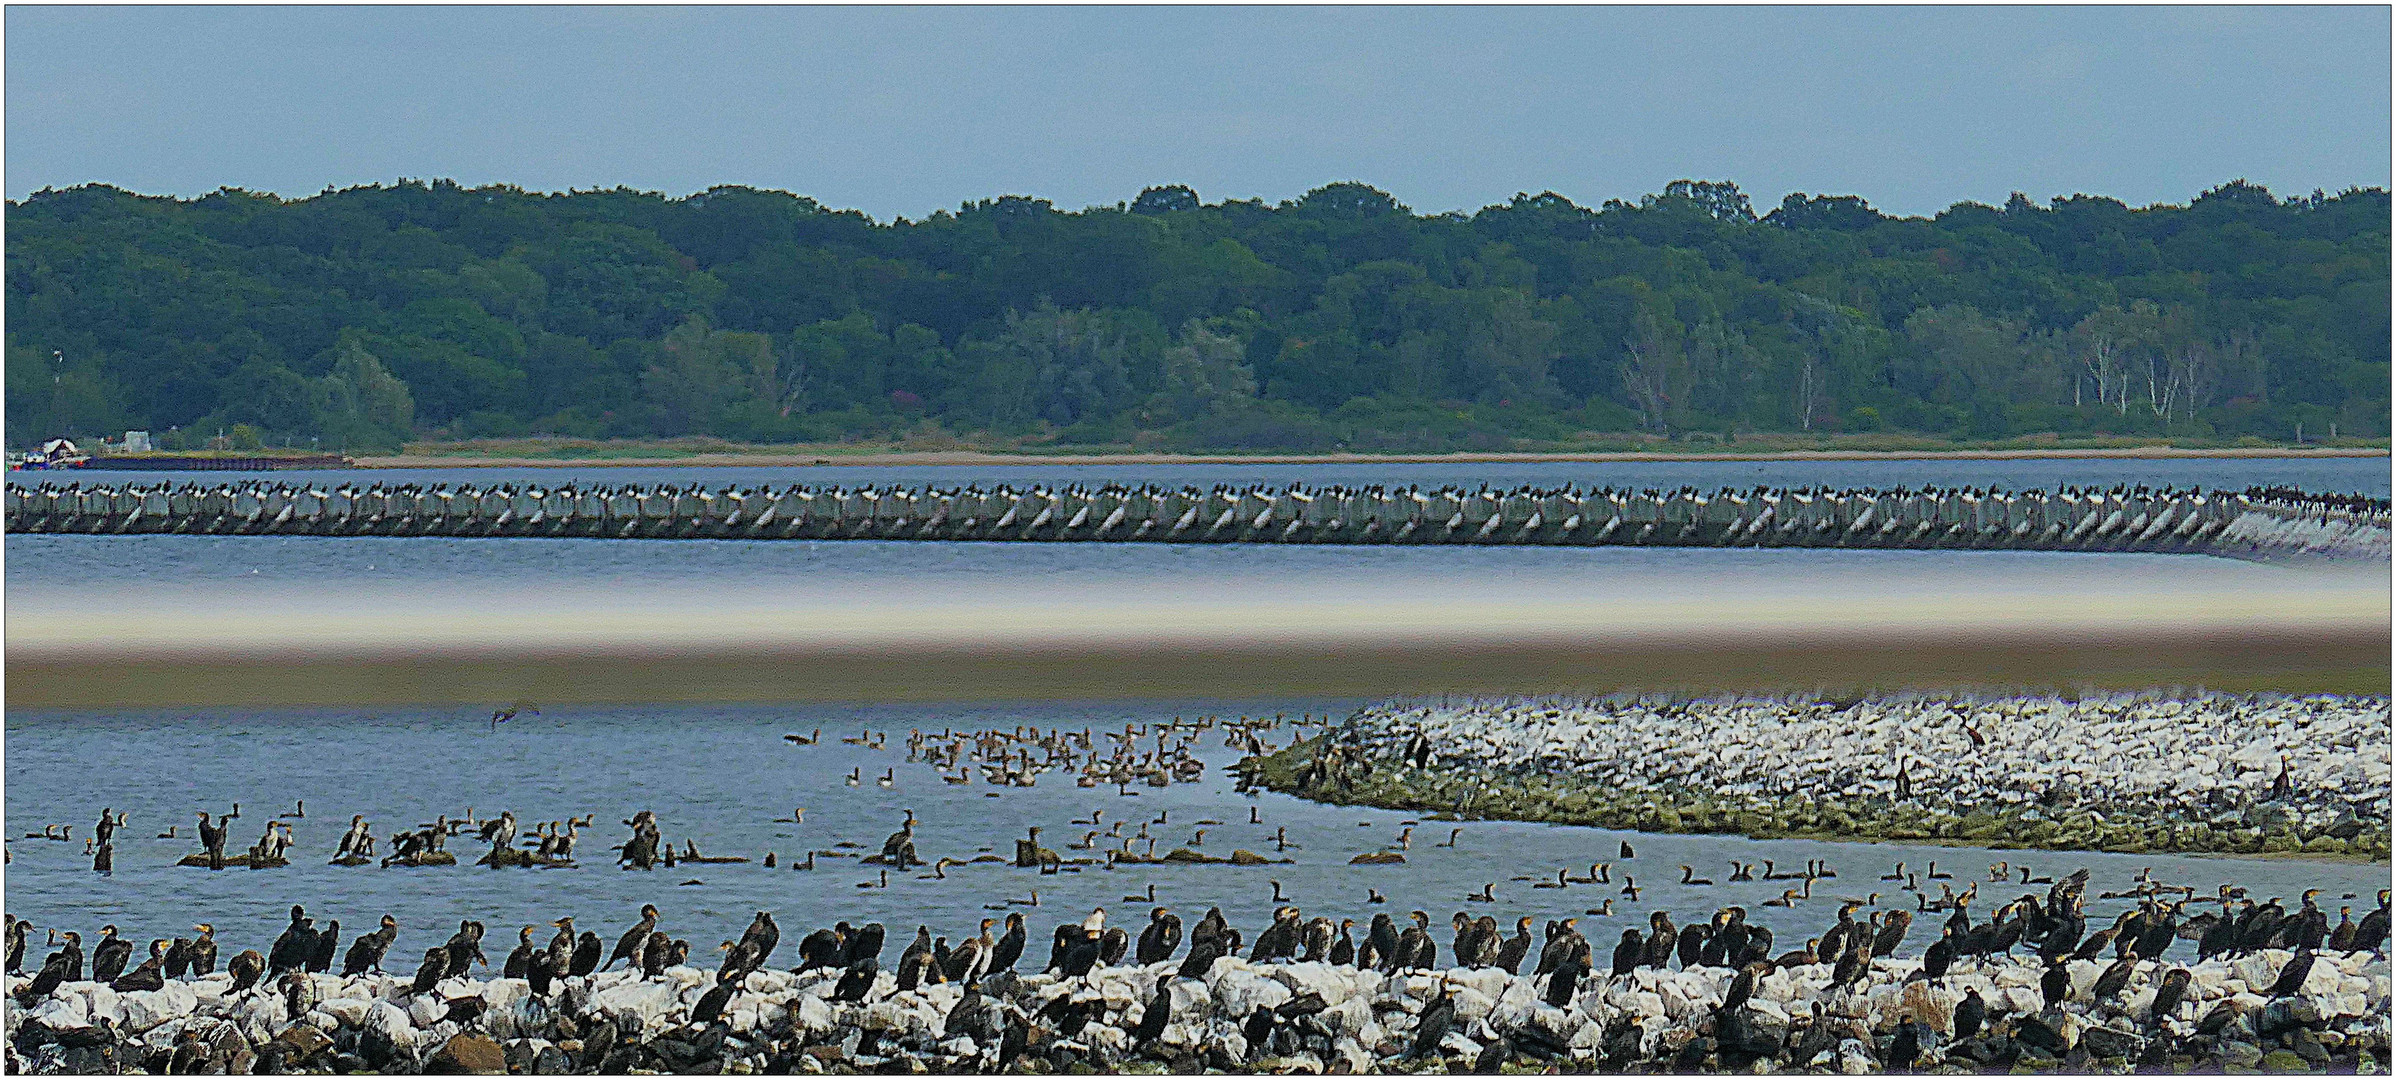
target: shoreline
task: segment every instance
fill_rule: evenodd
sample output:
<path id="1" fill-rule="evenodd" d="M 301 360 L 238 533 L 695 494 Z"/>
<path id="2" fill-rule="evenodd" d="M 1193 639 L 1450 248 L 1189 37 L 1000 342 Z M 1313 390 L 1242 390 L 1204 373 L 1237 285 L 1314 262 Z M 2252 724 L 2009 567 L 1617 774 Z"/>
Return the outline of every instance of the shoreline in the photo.
<path id="1" fill-rule="evenodd" d="M 1329 738 L 1321 735 L 1265 757 L 1242 762 L 1245 781 L 1265 790 L 1327 804 L 1425 813 L 1425 820 L 1502 820 L 1590 827 L 1647 834 L 1734 835 L 1753 840 L 1812 840 L 1867 844 L 1895 843 L 1992 850 L 2071 851 L 2390 865 L 2388 833 L 2371 829 L 2354 841 L 2326 851 L 2284 827 L 2254 827 L 2198 833 L 2151 816 L 2118 810 L 2103 819 L 2084 812 L 2067 821 L 2032 823 L 2010 813 L 1976 825 L 1864 802 L 1784 800 L 1771 808 L 1735 807 L 1682 790 L 1642 789 L 1614 799 L 1591 785 L 1508 772 L 1476 774 L 1464 787 L 1437 772 L 1386 766 L 1356 779 L 1322 777 L 1307 770 Z M 1984 835 L 1962 835 L 1967 828 Z"/>
<path id="2" fill-rule="evenodd" d="M 658 456 L 554 457 L 550 456 L 410 453 L 353 459 L 353 467 L 363 469 L 480 468 L 721 467 L 829 467 L 1103 465 L 1487 464 L 1936 460 L 2100 460 L 2389 458 L 2390 448 L 2352 447 L 2318 448 L 2282 447 L 2196 448 L 2149 446 L 2113 448 L 1806 450 L 1738 452 L 1602 451 L 1568 452 L 1466 452 L 1435 454 L 1356 454 L 1014 453 L 972 450 L 779 452 L 748 451 L 663 453 Z"/>

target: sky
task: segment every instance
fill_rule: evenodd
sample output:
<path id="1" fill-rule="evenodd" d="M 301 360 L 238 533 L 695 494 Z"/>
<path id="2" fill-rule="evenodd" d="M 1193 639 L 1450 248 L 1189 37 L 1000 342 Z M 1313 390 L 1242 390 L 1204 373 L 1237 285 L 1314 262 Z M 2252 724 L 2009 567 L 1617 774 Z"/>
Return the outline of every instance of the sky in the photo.
<path id="1" fill-rule="evenodd" d="M 408 176 L 555 190 L 623 185 L 681 196 L 724 183 L 788 190 L 888 221 L 1009 193 L 1047 198 L 1066 209 L 1128 200 L 1151 184 L 1187 183 L 1204 198 L 1291 199 L 1330 181 L 1363 180 L 1421 212 L 1472 209 L 1548 189 L 1587 205 L 1654 192 L 1675 178 L 1733 179 L 1766 211 L 1787 192 L 1858 194 L 1889 213 L 1930 214 L 1959 201 L 2097 193 L 2138 205 L 2179 201 L 2238 176 L 2286 193 L 2390 184 L 2390 11 L 2388 7 L 745 7 L 6 7 L 5 193 L 102 182 L 149 194 L 197 195 L 226 186 L 298 196 Z"/>

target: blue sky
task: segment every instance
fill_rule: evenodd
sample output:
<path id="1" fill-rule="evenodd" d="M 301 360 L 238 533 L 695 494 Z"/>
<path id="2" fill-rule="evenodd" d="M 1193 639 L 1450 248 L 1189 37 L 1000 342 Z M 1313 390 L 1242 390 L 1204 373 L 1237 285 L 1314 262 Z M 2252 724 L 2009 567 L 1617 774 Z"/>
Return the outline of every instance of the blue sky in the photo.
<path id="1" fill-rule="evenodd" d="M 725 182 L 786 189 L 888 219 L 1002 194 L 1040 195 L 1068 208 L 1128 199 L 1151 183 L 1189 183 L 1205 198 L 1291 198 L 1330 180 L 1363 179 L 1421 211 L 1470 210 L 1522 191 L 1554 190 L 1587 204 L 1652 192 L 1678 177 L 1735 179 L 1766 209 L 1788 191 L 1860 194 L 1891 213 L 1931 213 L 1957 201 L 2089 192 L 2144 203 L 2180 200 L 2235 176 L 2288 192 L 2390 182 L 2390 10 L 2385 7 L 1322 8 L 118 7 L 6 8 L 6 194 L 98 181 L 149 193 L 198 194 L 226 185 L 296 195 L 407 176 L 556 189 L 623 185 L 681 195 Z"/>

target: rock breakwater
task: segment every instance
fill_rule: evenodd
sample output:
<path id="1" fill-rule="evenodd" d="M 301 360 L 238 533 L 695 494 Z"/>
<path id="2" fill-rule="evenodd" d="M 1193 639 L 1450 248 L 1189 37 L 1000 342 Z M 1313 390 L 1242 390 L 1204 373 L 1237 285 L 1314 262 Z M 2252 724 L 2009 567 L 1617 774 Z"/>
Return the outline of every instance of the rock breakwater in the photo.
<path id="1" fill-rule="evenodd" d="M 2149 696 L 1806 700 L 1476 700 L 1459 704 L 1390 703 L 1366 707 L 1318 737 L 1241 764 L 1247 782 L 1314 799 L 1484 818 L 1546 821 L 1648 831 L 1962 842 L 1980 846 L 2133 852 L 2295 853 L 2387 859 L 2390 850 L 2389 699 L 2382 697 L 2208 696 Z"/>
<path id="2" fill-rule="evenodd" d="M 1198 1071 L 1275 1072 L 1493 1071 L 1505 1065 L 1684 1071 L 1825 1068 L 1846 1072 L 1938 1067 L 2089 1071 L 2146 1067 L 2385 1071 L 2389 1058 L 2389 963 L 2375 952 L 2319 953 L 2296 986 L 2275 994 L 2292 954 L 2262 950 L 2198 963 L 2069 961 L 2057 1001 L 2036 959 L 1961 960 L 1941 978 L 1926 977 L 1920 960 L 1880 958 L 1844 985 L 1831 964 L 1671 970 L 1519 975 L 1495 968 L 1382 972 L 1320 962 L 1254 963 L 1227 956 L 1186 977 L 1181 963 L 1099 967 L 1082 976 L 1001 974 L 902 990 L 887 971 L 862 981 L 837 968 L 753 972 L 731 987 L 692 967 L 570 976 L 541 997 L 523 979 L 445 979 L 417 993 L 403 977 L 290 974 L 235 992 L 224 974 L 127 993 L 89 982 L 65 983 L 28 1008 L 6 1005 L 9 1072 L 320 1072 L 741 1073 Z"/>

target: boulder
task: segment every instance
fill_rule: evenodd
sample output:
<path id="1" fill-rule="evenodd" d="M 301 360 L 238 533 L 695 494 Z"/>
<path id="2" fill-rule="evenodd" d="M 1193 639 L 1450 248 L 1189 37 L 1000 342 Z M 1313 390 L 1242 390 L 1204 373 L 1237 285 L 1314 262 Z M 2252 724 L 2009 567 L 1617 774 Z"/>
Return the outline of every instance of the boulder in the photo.
<path id="1" fill-rule="evenodd" d="M 427 1059 L 424 1071 L 429 1074 L 452 1075 L 499 1075 L 508 1072 L 505 1051 L 496 1041 L 483 1036 L 461 1033 L 451 1037 Z"/>

